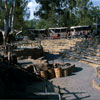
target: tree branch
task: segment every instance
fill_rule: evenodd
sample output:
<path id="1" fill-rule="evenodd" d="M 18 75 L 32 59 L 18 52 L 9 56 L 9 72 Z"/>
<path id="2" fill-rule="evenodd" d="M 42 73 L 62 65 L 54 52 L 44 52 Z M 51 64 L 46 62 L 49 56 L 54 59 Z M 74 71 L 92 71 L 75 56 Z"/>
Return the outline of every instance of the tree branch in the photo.
<path id="1" fill-rule="evenodd" d="M 11 25 L 11 16 L 13 8 L 11 6 L 9 13 L 9 28 Z"/>
<path id="2" fill-rule="evenodd" d="M 14 16 L 16 3 L 16 0 L 14 0 L 12 5 L 11 14 L 11 20 L 10 18 L 11 22 L 10 24 L 11 30 L 10 34 L 12 34 L 14 31 Z"/>
<path id="3" fill-rule="evenodd" d="M 5 0 L 5 4 L 6 14 L 8 10 L 7 0 Z"/>
<path id="4" fill-rule="evenodd" d="M 4 37 L 4 30 L 0 29 L 0 31 Z"/>
<path id="5" fill-rule="evenodd" d="M 15 34 L 17 35 L 19 34 L 23 32 L 21 31 L 20 31 Z"/>
<path id="6" fill-rule="evenodd" d="M 19 34 L 22 33 L 22 29 L 21 31 L 15 30 L 14 30 L 16 33 L 17 36 Z"/>
<path id="7" fill-rule="evenodd" d="M 19 31 L 15 30 L 13 31 L 17 32 Z"/>

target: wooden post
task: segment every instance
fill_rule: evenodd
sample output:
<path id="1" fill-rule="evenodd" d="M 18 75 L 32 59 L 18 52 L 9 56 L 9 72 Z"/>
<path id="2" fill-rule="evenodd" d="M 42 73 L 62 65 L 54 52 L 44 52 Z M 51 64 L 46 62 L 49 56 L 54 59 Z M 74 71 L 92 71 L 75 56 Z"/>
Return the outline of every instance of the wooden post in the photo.
<path id="1" fill-rule="evenodd" d="M 10 60 L 11 56 L 10 46 L 8 46 L 8 66 L 10 64 Z"/>
<path id="2" fill-rule="evenodd" d="M 48 90 L 47 88 L 48 88 L 47 84 L 46 83 L 45 87 L 45 91 L 47 94 Z"/>
<path id="3" fill-rule="evenodd" d="M 63 99 L 62 98 L 61 95 L 60 86 L 58 86 L 58 88 L 59 100 Z"/>

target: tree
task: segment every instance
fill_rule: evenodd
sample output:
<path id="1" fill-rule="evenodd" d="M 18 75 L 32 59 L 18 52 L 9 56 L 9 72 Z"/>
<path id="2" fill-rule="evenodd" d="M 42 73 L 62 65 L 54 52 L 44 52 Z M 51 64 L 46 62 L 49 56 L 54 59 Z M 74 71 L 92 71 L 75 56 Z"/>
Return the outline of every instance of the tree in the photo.
<path id="1" fill-rule="evenodd" d="M 76 4 L 77 8 L 77 17 L 79 21 L 77 22 L 79 22 L 78 25 L 91 25 L 92 20 L 91 22 L 91 16 L 89 12 L 92 6 L 93 6 L 91 1 L 89 0 L 77 0 L 77 6 Z"/>
<path id="2" fill-rule="evenodd" d="M 57 25 L 58 24 L 54 24 L 58 22 L 58 19 L 55 17 L 58 15 L 60 4 L 60 0 L 43 0 L 45 1 L 41 0 L 36 0 L 38 4 L 39 2 L 40 4 L 41 5 L 39 10 L 36 12 L 35 11 L 35 15 L 40 17 L 41 21 L 40 19 L 40 24 L 43 23 L 46 25 L 46 29 L 47 28 L 52 26 L 53 27 Z"/>
<path id="3" fill-rule="evenodd" d="M 100 22 L 100 8 L 98 6 L 95 6 L 95 7 L 91 7 L 90 11 L 89 12 L 91 16 L 92 24 L 97 22 L 97 23 Z M 97 21 L 98 21 L 98 22 Z"/>
<path id="4" fill-rule="evenodd" d="M 40 25 L 42 21 L 43 24 L 44 22 L 44 28 L 46 24 L 46 27 L 52 27 L 50 26 L 54 27 L 63 26 L 67 27 L 65 26 L 69 27 L 75 25 L 91 25 L 93 22 L 93 18 L 92 14 L 93 16 L 92 12 L 96 9 L 93 9 L 93 5 L 91 1 L 92 0 L 36 0 L 37 3 L 40 3 L 40 8 L 35 14 L 35 15 L 40 17 Z"/>
<path id="5" fill-rule="evenodd" d="M 1 31 L 3 35 L 4 40 L 5 42 L 5 39 L 8 34 L 12 34 L 13 30 L 14 18 L 15 4 L 16 1 L 15 0 L 11 1 L 6 1 L 8 0 L 3 1 L 1 0 L 0 3 L 0 9 L 3 14 L 4 14 L 4 19 L 3 17 L 4 21 L 4 30 L 1 30 Z"/>
<path id="6" fill-rule="evenodd" d="M 27 0 L 23 1 L 25 0 L 19 0 L 21 1 L 17 0 L 0 0 L 0 13 L 1 17 L 0 15 L 1 23 L 1 27 L 0 31 L 2 32 L 3 36 L 4 42 L 6 42 L 6 39 L 9 34 L 13 34 L 14 32 L 14 30 L 15 26 L 18 30 L 20 28 L 20 24 L 18 23 L 22 23 L 21 26 L 23 24 L 24 20 L 23 14 L 24 15 L 25 14 L 25 10 L 24 10 L 28 2 Z"/>
<path id="7" fill-rule="evenodd" d="M 26 20 L 25 23 L 25 28 L 30 28 L 37 29 L 37 27 L 38 19 L 35 19 L 35 18 L 31 20 Z"/>
<path id="8" fill-rule="evenodd" d="M 46 23 L 47 21 L 46 26 L 50 27 L 51 25 L 51 27 L 66 26 L 71 26 L 73 22 L 74 23 L 75 21 L 71 18 L 75 18 L 75 14 L 76 0 L 36 0 L 38 4 L 39 3 L 41 4 L 40 8 L 35 14 L 40 16 L 40 19 L 45 20 Z"/>
<path id="9" fill-rule="evenodd" d="M 30 15 L 30 12 L 29 12 L 27 7 L 26 7 L 29 1 L 30 0 L 16 0 L 16 4 L 15 17 L 15 22 L 14 26 L 16 30 L 22 30 L 20 29 L 26 27 L 25 24 L 26 20 L 25 19 L 28 19 Z M 25 18 L 25 17 L 26 17 L 27 18 Z"/>

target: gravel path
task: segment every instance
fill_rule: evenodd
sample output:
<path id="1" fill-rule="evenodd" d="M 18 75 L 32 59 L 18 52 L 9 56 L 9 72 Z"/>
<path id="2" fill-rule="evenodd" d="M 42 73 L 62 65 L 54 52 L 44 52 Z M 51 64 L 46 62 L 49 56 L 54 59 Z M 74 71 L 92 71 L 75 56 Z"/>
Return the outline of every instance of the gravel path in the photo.
<path id="1" fill-rule="evenodd" d="M 87 64 L 82 63 L 77 61 L 74 61 L 66 59 L 65 61 L 68 62 L 75 64 L 77 68 L 77 72 L 73 73 L 72 75 L 67 77 L 57 78 L 50 80 L 51 82 L 52 80 L 53 85 L 58 86 L 62 87 L 61 88 L 61 89 L 63 100 L 100 100 L 100 90 L 98 90 L 94 88 L 93 88 L 92 84 L 92 80 L 96 77 L 96 73 L 94 68 L 93 68 Z M 55 59 L 56 63 L 57 62 L 61 61 L 61 59 Z"/>

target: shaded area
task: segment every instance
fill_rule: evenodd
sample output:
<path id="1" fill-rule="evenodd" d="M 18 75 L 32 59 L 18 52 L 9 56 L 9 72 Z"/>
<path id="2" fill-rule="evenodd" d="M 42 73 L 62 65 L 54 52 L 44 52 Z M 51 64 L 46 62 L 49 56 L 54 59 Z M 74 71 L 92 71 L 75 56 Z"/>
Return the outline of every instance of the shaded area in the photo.
<path id="1" fill-rule="evenodd" d="M 18 61 L 17 65 L 22 66 L 34 64 L 32 62 L 26 59 L 23 60 L 18 60 Z"/>
<path id="2" fill-rule="evenodd" d="M 51 98 L 53 100 L 53 99 L 58 100 L 57 97 L 58 99 L 58 93 L 55 93 L 54 87 L 52 83 L 53 82 L 50 82 L 46 80 L 44 80 L 39 76 L 31 72 L 29 72 L 26 70 L 17 66 L 12 66 L 12 64 L 9 68 L 9 66 L 5 64 L 0 62 L 0 99 L 36 99 L 34 100 L 38 99 L 42 100 L 43 99 L 47 99 L 49 100 Z M 43 95 L 43 96 L 38 94 L 39 92 L 44 93 L 44 94 L 48 92 L 49 93 L 50 91 L 51 95 L 46 95 L 48 96 Z"/>
<path id="3" fill-rule="evenodd" d="M 79 72 L 83 70 L 83 68 L 79 67 L 75 67 L 75 71 L 70 74 L 70 76 L 76 75 L 78 71 Z"/>
<path id="4" fill-rule="evenodd" d="M 33 73 L 31 73 L 25 70 L 15 66 L 10 66 L 9 68 L 9 66 L 5 64 L 0 62 L 0 76 L 1 84 L 3 84 L 4 88 L 3 87 L 4 95 L 3 93 L 4 96 L 3 97 L 1 95 L 1 94 L 0 95 L 0 99 L 2 97 L 2 98 L 7 98 L 13 97 L 14 94 L 15 96 L 15 94 L 12 93 L 14 92 L 19 93 L 19 96 L 18 96 L 20 99 L 20 93 L 25 93 L 25 87 L 30 84 L 31 84 L 35 81 L 39 82 L 43 80 L 37 76 Z M 3 91 L 0 91 L 0 93 L 1 93 Z M 12 96 L 9 95 L 12 94 L 13 94 Z"/>
<path id="5" fill-rule="evenodd" d="M 62 55 L 56 54 L 51 54 L 47 52 L 44 53 L 46 54 L 44 54 L 46 59 L 49 61 L 52 61 L 57 59 Z"/>
<path id="6" fill-rule="evenodd" d="M 79 72 L 83 70 L 83 68 L 79 67 L 75 67 L 75 72 Z"/>
<path id="7" fill-rule="evenodd" d="M 3 44 L 3 36 L 1 32 L 0 33 L 0 45 Z"/>
<path id="8" fill-rule="evenodd" d="M 62 100 L 69 100 L 68 98 L 72 95 L 73 97 L 71 100 L 78 100 L 87 99 L 91 96 L 89 95 L 84 96 L 86 95 L 84 94 L 88 94 L 85 92 L 71 92 L 65 88 L 61 88 L 62 91 L 63 89 L 64 93 L 62 93 L 63 95 Z M 81 95 L 79 94 L 84 95 L 82 97 L 81 97 L 77 95 Z M 64 96 L 65 95 L 67 96 Z"/>

